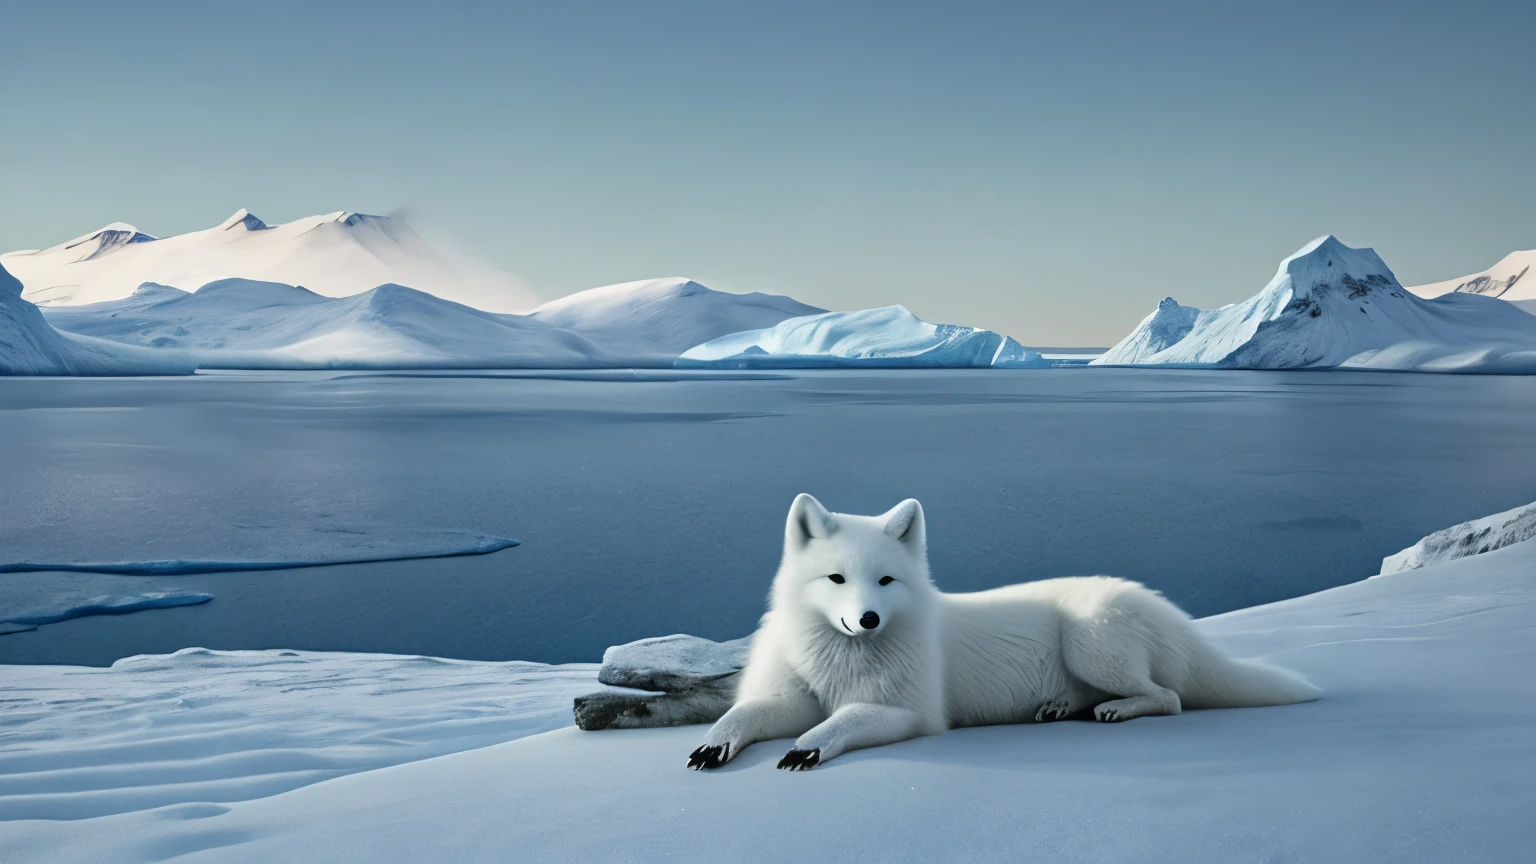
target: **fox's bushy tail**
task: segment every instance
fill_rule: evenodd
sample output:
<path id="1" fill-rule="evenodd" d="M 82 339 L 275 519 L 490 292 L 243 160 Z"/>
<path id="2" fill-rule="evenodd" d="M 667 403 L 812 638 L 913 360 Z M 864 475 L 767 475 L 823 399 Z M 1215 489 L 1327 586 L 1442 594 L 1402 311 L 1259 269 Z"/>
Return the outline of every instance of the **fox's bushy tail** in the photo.
<path id="1" fill-rule="evenodd" d="M 1259 660 L 1229 658 L 1209 647 L 1206 654 L 1196 666 L 1184 692 L 1179 693 L 1185 708 L 1223 708 L 1275 706 L 1317 700 L 1323 692 L 1298 673 Z"/>

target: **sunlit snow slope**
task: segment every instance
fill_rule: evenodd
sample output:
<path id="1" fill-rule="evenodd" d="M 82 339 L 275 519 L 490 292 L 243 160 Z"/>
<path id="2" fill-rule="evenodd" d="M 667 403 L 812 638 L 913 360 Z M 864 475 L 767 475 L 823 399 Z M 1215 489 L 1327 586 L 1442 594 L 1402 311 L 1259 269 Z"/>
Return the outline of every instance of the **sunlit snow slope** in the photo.
<path id="1" fill-rule="evenodd" d="M 1451 280 L 1408 288 L 1411 292 L 1421 297 L 1432 298 L 1451 293 L 1469 293 L 1498 298 L 1519 304 L 1528 311 L 1536 312 L 1536 260 L 1536 249 L 1513 252 L 1485 271 Z"/>
<path id="2" fill-rule="evenodd" d="M 40 305 L 74 305 L 121 299 L 130 295 L 143 283 L 152 282 L 189 291 L 220 279 L 235 278 L 300 285 L 317 294 L 334 297 L 355 295 L 383 284 L 402 284 L 453 301 L 496 312 L 523 312 L 535 305 L 534 297 L 518 279 L 480 262 L 433 247 L 400 218 L 338 212 L 270 226 L 243 209 L 211 228 L 160 239 L 119 222 L 48 249 L 6 253 L 0 260 L 25 285 L 23 297 Z"/>
<path id="3" fill-rule="evenodd" d="M 728 334 L 774 326 L 787 319 L 826 311 L 785 296 L 758 293 L 735 294 L 716 291 L 690 279 L 674 277 L 610 285 L 587 290 L 547 303 L 535 310 L 529 317 L 555 327 L 568 329 L 599 343 L 612 356 L 665 360 L 667 364 L 689 348 Z"/>

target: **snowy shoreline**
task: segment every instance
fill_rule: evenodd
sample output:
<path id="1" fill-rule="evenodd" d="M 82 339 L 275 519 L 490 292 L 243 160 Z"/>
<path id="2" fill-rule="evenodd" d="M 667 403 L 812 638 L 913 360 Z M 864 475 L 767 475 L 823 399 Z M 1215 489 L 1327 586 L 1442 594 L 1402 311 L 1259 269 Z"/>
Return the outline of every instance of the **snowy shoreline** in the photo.
<path id="1" fill-rule="evenodd" d="M 698 728 L 581 732 L 569 728 L 571 699 L 595 685 L 598 668 L 287 651 L 215 652 L 200 649 L 124 659 L 109 669 L 0 666 L 10 706 L 0 721 L 0 840 L 17 862 L 337 860 L 573 860 L 625 854 L 637 860 L 750 861 L 827 856 L 826 838 L 888 860 L 1012 860 L 1029 849 L 1088 861 L 1289 860 L 1511 860 L 1535 841 L 1528 777 L 1536 758 L 1527 718 L 1536 707 L 1529 626 L 1536 611 L 1535 538 L 1484 553 L 1201 620 L 1199 625 L 1224 651 L 1278 659 L 1309 676 L 1327 691 L 1321 702 L 1277 708 L 1190 712 L 1117 726 L 1073 722 L 969 729 L 856 753 L 803 777 L 771 770 L 777 747 L 762 744 L 722 771 L 700 776 L 682 766 Z"/>

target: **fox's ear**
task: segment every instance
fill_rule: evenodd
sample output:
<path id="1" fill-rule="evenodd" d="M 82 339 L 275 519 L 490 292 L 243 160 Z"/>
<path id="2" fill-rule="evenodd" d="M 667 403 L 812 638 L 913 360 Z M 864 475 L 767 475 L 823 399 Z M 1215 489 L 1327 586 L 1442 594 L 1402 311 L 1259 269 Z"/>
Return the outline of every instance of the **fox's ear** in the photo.
<path id="1" fill-rule="evenodd" d="M 921 503 L 915 499 L 906 499 L 883 515 L 885 533 L 912 547 L 920 549 L 925 546 L 925 522 Z"/>
<path id="2" fill-rule="evenodd" d="M 789 512 L 786 527 L 786 537 L 802 544 L 813 538 L 826 538 L 836 530 L 836 523 L 832 514 L 816 499 L 808 493 L 801 493 L 794 499 Z"/>

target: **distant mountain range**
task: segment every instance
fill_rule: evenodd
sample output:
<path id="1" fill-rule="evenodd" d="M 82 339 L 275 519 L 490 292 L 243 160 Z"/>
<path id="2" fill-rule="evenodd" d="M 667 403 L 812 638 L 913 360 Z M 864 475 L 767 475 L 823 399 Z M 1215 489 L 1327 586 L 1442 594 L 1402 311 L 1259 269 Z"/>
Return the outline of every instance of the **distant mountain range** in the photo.
<path id="1" fill-rule="evenodd" d="M 525 312 L 537 304 L 534 296 L 518 279 L 483 263 L 438 249 L 418 235 L 402 219 L 343 211 L 270 226 L 243 208 L 215 227 L 160 239 L 125 223 L 115 223 L 57 246 L 0 254 L 0 264 L 24 284 L 23 297 L 40 306 L 82 305 L 126 298 L 143 284 L 154 283 L 192 292 L 208 283 L 231 278 L 299 285 L 320 296 L 349 297 L 387 283 L 405 285 L 459 303 L 494 312 Z"/>
<path id="2" fill-rule="evenodd" d="M 214 228 L 160 239 L 118 222 L 51 248 L 0 254 L 0 374 L 135 374 L 207 368 L 378 368 L 811 367 L 834 366 L 1045 367 L 1054 362 L 993 331 L 923 321 L 900 306 L 832 313 L 780 295 L 724 293 L 679 276 L 593 288 L 538 306 L 517 279 L 480 263 L 443 254 L 398 219 L 342 211 L 271 226 L 242 209 Z M 1272 281 L 1250 300 L 1210 311 L 1184 306 L 1168 297 L 1128 336 L 1093 362 L 1099 365 L 1175 365 L 1206 368 L 1354 368 L 1443 371 L 1536 372 L 1536 313 L 1536 257 L 1536 251 L 1513 253 L 1486 272 L 1407 290 L 1373 250 L 1352 248 L 1327 235 L 1284 260 Z"/>
<path id="3" fill-rule="evenodd" d="M 167 286 L 147 283 L 124 299 L 80 306 L 49 306 L 43 310 L 50 324 L 63 331 L 137 346 L 178 349 L 190 353 L 203 368 L 331 368 L 394 367 L 573 368 L 670 365 L 686 348 L 738 330 L 769 326 L 792 317 L 824 311 L 778 295 L 721 293 L 682 277 L 607 286 L 577 293 L 523 315 L 490 313 L 399 285 L 386 284 L 346 298 L 326 298 L 299 286 L 239 279 L 215 281 L 191 293 Z"/>

